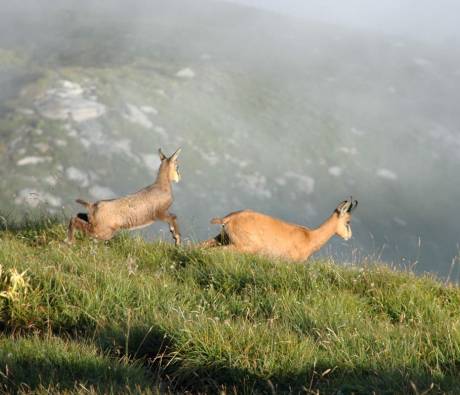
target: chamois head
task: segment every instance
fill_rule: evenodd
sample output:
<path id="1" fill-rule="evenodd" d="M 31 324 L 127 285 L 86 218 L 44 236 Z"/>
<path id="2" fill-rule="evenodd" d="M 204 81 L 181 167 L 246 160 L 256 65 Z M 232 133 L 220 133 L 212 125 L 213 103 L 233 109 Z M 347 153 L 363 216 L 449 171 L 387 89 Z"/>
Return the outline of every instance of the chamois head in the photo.
<path id="1" fill-rule="evenodd" d="M 177 158 L 182 148 L 178 148 L 173 155 L 169 158 L 165 155 L 164 155 L 160 147 L 159 152 L 160 158 L 161 160 L 160 171 L 164 171 L 167 173 L 169 181 L 179 182 L 181 177 L 178 168 Z"/>
<path id="2" fill-rule="evenodd" d="M 353 200 L 350 196 L 350 200 L 346 200 L 339 204 L 335 211 L 338 218 L 336 234 L 346 240 L 349 240 L 352 236 L 352 232 L 350 223 L 352 211 L 357 207 L 359 201 Z"/>

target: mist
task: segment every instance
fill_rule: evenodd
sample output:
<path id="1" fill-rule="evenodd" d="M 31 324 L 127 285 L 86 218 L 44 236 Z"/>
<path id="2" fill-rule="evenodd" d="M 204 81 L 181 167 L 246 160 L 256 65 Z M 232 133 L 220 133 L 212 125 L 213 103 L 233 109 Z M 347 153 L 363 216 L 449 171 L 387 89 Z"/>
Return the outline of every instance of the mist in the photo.
<path id="1" fill-rule="evenodd" d="M 435 9 L 431 2 L 390 2 L 368 5 L 365 1 L 346 2 L 284 2 L 282 9 L 273 2 L 247 2 L 243 5 L 217 1 L 134 1 L 127 7 L 123 1 L 68 1 L 23 2 L 3 6 L 0 24 L 0 206 L 3 218 L 16 218 L 43 212 L 67 216 L 76 212 L 75 197 L 96 200 L 133 192 L 153 181 L 159 163 L 157 148 L 171 154 L 179 145 L 183 148 L 180 160 L 183 181 L 174 187 L 174 209 L 186 239 L 197 241 L 214 235 L 218 230 L 208 220 L 235 210 L 249 208 L 311 227 L 319 226 L 340 202 L 351 195 L 360 202 L 353 218 L 353 239 L 346 243 L 336 238 L 321 254 L 334 257 L 340 265 L 380 259 L 391 265 L 434 273 L 458 282 L 458 261 L 460 184 L 456 181 L 460 158 L 459 115 L 460 52 L 455 50 L 460 35 L 452 20 L 459 6 L 446 0 L 444 8 Z M 139 234 L 148 239 L 170 238 L 166 225 L 157 224 Z"/>
<path id="2" fill-rule="evenodd" d="M 268 10 L 307 20 L 321 21 L 330 24 L 338 25 L 353 29 L 376 33 L 394 36 L 399 36 L 436 45 L 458 46 L 460 42 L 460 30 L 457 17 L 460 13 L 460 3 L 454 0 L 443 0 L 436 2 L 425 0 L 420 1 L 412 0 L 388 0 L 376 2 L 371 2 L 364 0 L 353 0 L 345 2 L 338 0 L 310 1 L 294 0 L 281 1 L 271 0 L 232 0 L 232 2 L 261 9 Z"/>

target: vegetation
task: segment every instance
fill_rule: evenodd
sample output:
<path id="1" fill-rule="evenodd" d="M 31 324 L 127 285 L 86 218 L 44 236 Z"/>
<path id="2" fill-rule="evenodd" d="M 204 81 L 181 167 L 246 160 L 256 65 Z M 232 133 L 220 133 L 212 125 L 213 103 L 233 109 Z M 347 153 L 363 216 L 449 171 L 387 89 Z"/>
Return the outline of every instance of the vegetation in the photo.
<path id="1" fill-rule="evenodd" d="M 0 231 L 0 391 L 22 393 L 154 393 L 163 392 L 312 393 L 421 393 L 431 388 L 430 393 L 455 393 L 460 386 L 460 289 L 427 276 L 417 277 L 411 273 L 394 271 L 384 265 L 342 266 L 324 260 L 303 265 L 275 262 L 258 257 L 194 249 L 189 247 L 178 248 L 163 242 L 150 243 L 123 234 L 107 244 L 85 239 L 70 247 L 63 243 L 65 227 L 53 221 L 29 223 Z"/>

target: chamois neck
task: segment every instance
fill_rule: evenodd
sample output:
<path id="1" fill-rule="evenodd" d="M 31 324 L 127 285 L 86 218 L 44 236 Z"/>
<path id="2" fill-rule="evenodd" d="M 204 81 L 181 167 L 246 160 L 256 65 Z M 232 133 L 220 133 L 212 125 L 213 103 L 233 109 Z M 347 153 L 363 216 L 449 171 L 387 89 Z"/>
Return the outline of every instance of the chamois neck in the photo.
<path id="1" fill-rule="evenodd" d="M 317 228 L 312 231 L 312 236 L 311 240 L 312 240 L 314 252 L 318 250 L 328 242 L 330 238 L 332 238 L 336 233 L 338 217 L 335 211 L 326 221 Z"/>
<path id="2" fill-rule="evenodd" d="M 157 176 L 157 177 L 154 184 L 166 189 L 170 189 L 170 184 L 168 166 L 164 163 L 163 162 L 160 166 Z"/>

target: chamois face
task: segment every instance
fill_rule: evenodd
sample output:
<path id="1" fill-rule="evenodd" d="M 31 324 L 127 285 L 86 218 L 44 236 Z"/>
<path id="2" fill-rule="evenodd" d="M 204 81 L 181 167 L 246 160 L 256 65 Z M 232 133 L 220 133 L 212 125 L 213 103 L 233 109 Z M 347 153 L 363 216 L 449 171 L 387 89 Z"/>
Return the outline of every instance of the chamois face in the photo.
<path id="1" fill-rule="evenodd" d="M 350 223 L 352 215 L 351 214 L 356 207 L 358 203 L 356 200 L 354 202 L 351 197 L 350 200 L 342 202 L 336 209 L 335 213 L 338 217 L 337 225 L 336 234 L 341 237 L 345 240 L 349 240 L 352 236 L 352 232 Z"/>
<path id="2" fill-rule="evenodd" d="M 168 158 L 162 153 L 161 149 L 159 150 L 160 158 L 162 162 L 161 166 L 162 166 L 166 167 L 165 171 L 167 172 L 169 181 L 179 182 L 181 178 L 178 168 L 178 162 L 177 158 L 181 150 L 180 147 L 172 156 Z"/>
<path id="3" fill-rule="evenodd" d="M 349 240 L 352 236 L 352 232 L 350 223 L 351 217 L 352 216 L 348 213 L 347 213 L 340 217 L 339 215 L 339 218 L 337 226 L 336 234 L 341 237 L 345 240 Z"/>
<path id="4" fill-rule="evenodd" d="M 169 179 L 177 183 L 179 182 L 181 177 L 179 172 L 178 167 L 177 159 L 175 160 L 168 159 L 169 173 Z"/>

